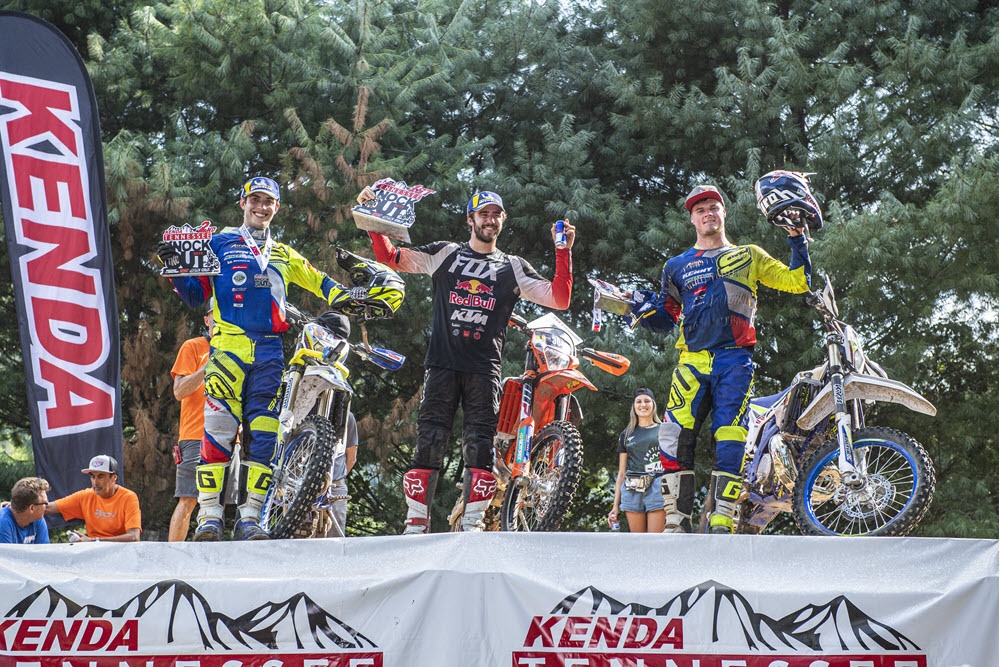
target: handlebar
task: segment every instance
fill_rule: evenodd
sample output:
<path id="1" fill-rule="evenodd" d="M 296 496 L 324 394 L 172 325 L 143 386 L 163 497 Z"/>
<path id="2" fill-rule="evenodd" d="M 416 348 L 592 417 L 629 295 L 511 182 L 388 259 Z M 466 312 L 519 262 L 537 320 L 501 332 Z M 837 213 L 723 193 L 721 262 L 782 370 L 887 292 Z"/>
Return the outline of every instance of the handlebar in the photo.
<path id="1" fill-rule="evenodd" d="M 527 327 L 528 323 L 525 318 L 516 313 L 511 313 L 508 323 L 508 326 L 512 327 L 524 333 L 529 333 Z"/>

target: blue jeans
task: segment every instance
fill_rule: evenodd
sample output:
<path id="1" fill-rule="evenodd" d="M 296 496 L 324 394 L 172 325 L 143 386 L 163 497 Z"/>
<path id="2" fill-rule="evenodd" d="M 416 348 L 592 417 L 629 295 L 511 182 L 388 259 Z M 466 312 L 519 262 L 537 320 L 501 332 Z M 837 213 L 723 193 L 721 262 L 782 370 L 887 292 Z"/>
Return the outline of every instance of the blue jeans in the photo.
<path id="1" fill-rule="evenodd" d="M 621 495 L 620 510 L 628 512 L 645 513 L 663 509 L 664 505 L 661 488 L 662 475 L 654 477 L 645 492 L 631 491 L 622 486 Z"/>

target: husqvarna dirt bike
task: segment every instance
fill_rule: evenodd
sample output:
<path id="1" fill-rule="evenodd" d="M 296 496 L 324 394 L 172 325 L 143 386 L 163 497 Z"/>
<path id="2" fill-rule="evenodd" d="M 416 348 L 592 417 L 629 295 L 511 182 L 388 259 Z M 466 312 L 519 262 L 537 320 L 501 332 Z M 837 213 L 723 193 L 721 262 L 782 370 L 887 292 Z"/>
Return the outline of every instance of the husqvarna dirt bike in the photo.
<path id="1" fill-rule="evenodd" d="M 348 379 L 347 359 L 352 353 L 384 369 L 394 371 L 401 367 L 406 358 L 391 350 L 370 346 L 367 342 L 352 344 L 323 325 L 323 317 L 314 320 L 289 304 L 287 308 L 288 321 L 294 326 L 301 327 L 292 356 L 286 366 L 279 395 L 281 402 L 277 453 L 272 464 L 273 478 L 262 509 L 261 524 L 272 538 L 307 537 L 326 537 L 332 517 L 329 511 L 332 504 L 346 498 L 329 494 L 331 463 L 345 452 L 347 420 L 353 391 Z M 363 312 L 350 312 L 363 320 L 387 314 L 373 314 L 367 306 Z M 364 300 L 364 287 L 358 287 L 358 298 Z"/>
<path id="2" fill-rule="evenodd" d="M 494 442 L 494 472 L 497 482 L 497 491 L 484 519 L 486 530 L 524 531 L 557 531 L 578 487 L 583 463 L 583 442 L 575 424 L 582 422 L 582 411 L 573 393 L 582 388 L 598 390 L 578 368 L 580 358 L 586 359 L 602 370 L 617 376 L 627 371 L 630 361 L 623 356 L 579 346 L 583 341 L 556 316 L 550 313 L 529 323 L 515 313 L 508 323 L 528 336 L 525 370 L 522 376 L 504 379 L 497 433 Z M 458 530 L 465 504 L 460 496 L 449 518 L 453 530 Z"/>
<path id="3" fill-rule="evenodd" d="M 860 337 L 851 326 L 837 319 L 838 311 L 832 286 L 828 278 L 824 289 L 807 294 L 807 303 L 821 312 L 827 361 L 817 368 L 799 373 L 789 388 L 776 395 L 750 400 L 743 486 L 734 527 L 737 533 L 760 533 L 779 512 L 792 512 L 799 531 L 807 535 L 905 536 L 916 526 L 930 505 L 935 485 L 934 464 L 923 447 L 912 437 L 899 431 L 867 424 L 865 409 L 877 402 L 897 403 L 922 414 L 936 415 L 935 407 L 909 386 L 889 378 L 883 368 L 866 357 Z M 703 517 L 713 509 L 706 506 Z"/>

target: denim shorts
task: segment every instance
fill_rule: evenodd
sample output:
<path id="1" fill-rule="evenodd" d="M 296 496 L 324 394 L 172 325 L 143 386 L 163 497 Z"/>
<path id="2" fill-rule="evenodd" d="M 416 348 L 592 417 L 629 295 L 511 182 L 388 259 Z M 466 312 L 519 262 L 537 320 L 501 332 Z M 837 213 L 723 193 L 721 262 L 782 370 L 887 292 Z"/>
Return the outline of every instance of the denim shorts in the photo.
<path id="1" fill-rule="evenodd" d="M 622 485 L 620 509 L 627 512 L 645 513 L 663 509 L 664 505 L 661 488 L 662 476 L 655 476 L 647 490 L 643 493 L 628 490 Z"/>

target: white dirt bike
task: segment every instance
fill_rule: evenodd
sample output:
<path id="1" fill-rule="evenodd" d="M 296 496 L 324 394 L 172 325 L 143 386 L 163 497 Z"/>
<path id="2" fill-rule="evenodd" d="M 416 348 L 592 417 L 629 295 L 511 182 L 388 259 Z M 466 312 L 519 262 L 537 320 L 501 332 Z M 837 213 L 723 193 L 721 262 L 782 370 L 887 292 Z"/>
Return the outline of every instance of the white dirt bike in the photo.
<path id="1" fill-rule="evenodd" d="M 279 432 L 277 452 L 272 464 L 273 478 L 262 507 L 261 524 L 272 538 L 307 537 L 325 537 L 331 526 L 333 503 L 345 500 L 345 496 L 329 494 L 331 464 L 336 457 L 344 455 L 348 414 L 354 391 L 348 381 L 347 361 L 351 353 L 388 371 L 399 370 L 406 358 L 393 351 L 368 345 L 366 332 L 362 323 L 363 342 L 351 344 L 345 337 L 324 326 L 324 315 L 313 319 L 289 304 L 287 314 L 291 325 L 301 328 L 293 354 L 286 366 L 280 392 Z M 402 280 L 390 268 L 339 250 L 338 263 L 349 271 L 359 271 L 351 280 L 356 285 L 371 277 L 367 287 L 357 287 L 356 302 L 366 303 L 363 310 L 348 312 L 362 320 L 390 316 L 402 299 Z M 372 294 L 385 294 L 384 290 L 397 290 L 398 301 L 371 299 Z M 344 527 L 338 526 L 341 535 Z"/>
<path id="2" fill-rule="evenodd" d="M 736 533 L 760 533 L 780 512 L 792 512 L 798 530 L 805 535 L 902 536 L 910 533 L 929 509 L 935 486 L 934 466 L 923 446 L 904 432 L 868 424 L 865 411 L 878 402 L 896 403 L 921 414 L 936 415 L 936 408 L 912 388 L 888 377 L 884 369 L 866 356 L 859 335 L 851 326 L 837 319 L 839 314 L 829 278 L 824 289 L 807 294 L 807 303 L 820 312 L 826 333 L 822 342 L 828 359 L 819 367 L 799 373 L 790 386 L 777 395 L 750 400 L 743 486 L 734 527 Z M 701 524 L 711 511 L 713 493 L 708 493 Z"/>

